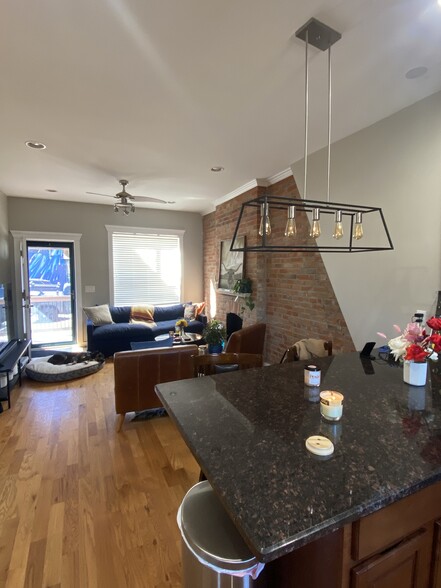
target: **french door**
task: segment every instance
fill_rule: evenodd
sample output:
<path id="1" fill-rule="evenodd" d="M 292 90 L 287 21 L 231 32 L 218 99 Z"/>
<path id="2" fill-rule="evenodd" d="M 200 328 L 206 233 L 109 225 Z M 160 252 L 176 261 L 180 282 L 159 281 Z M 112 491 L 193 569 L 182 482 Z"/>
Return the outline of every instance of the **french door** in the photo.
<path id="1" fill-rule="evenodd" d="M 70 242 L 54 241 L 40 241 L 26 240 L 26 248 L 23 252 L 24 279 L 23 290 L 23 303 L 26 335 L 31 338 L 33 346 L 37 346 L 60 344 L 71 344 L 76 342 L 76 323 L 74 243 Z"/>

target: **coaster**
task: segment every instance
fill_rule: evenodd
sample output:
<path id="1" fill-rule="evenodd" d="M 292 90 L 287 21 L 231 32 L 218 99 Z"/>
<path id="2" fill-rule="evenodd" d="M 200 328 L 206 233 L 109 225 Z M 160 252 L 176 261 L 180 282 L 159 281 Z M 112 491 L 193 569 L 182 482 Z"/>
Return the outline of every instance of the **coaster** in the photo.
<path id="1" fill-rule="evenodd" d="M 327 438 L 323 436 L 316 435 L 308 437 L 305 443 L 306 447 L 309 451 L 315 455 L 322 456 L 327 456 L 331 455 L 334 451 L 334 446 L 332 442 Z"/>

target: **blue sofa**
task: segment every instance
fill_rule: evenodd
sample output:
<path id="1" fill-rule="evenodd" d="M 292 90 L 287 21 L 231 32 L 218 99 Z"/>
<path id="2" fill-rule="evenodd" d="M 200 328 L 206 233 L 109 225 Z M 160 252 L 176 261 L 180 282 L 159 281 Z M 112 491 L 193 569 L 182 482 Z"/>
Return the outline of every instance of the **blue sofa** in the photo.
<path id="1" fill-rule="evenodd" d="M 114 323 L 99 326 L 95 326 L 88 318 L 86 322 L 87 332 L 87 351 L 100 351 L 105 357 L 112 356 L 115 352 L 131 350 L 131 342 L 152 341 L 157 335 L 165 334 L 174 329 L 177 320 L 184 317 L 184 303 L 169 305 L 159 305 L 154 307 L 153 319 L 156 324 L 152 327 L 140 322 L 130 323 L 131 306 L 108 306 Z M 202 333 L 208 319 L 205 315 L 199 314 L 197 320 L 189 321 L 185 331 L 193 333 Z"/>

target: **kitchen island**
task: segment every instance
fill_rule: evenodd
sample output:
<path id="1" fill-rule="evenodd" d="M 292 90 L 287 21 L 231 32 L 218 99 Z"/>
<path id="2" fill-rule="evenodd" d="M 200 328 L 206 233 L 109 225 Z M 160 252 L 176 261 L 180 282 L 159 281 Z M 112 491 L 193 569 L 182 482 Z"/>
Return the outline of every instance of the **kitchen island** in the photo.
<path id="1" fill-rule="evenodd" d="M 343 418 L 337 423 L 325 422 L 320 415 L 318 390 L 304 385 L 304 361 L 157 385 L 157 393 L 242 536 L 258 559 L 268 563 L 264 572 L 271 587 L 290 587 L 378 586 L 384 588 L 433 585 L 441 588 L 441 574 L 438 563 L 441 504 L 441 383 L 438 364 L 432 364 L 426 387 L 413 387 L 402 382 L 402 368 L 382 360 L 363 360 L 354 352 L 316 360 L 322 371 L 320 390 L 334 390 L 344 394 Z M 335 452 L 328 458 L 316 457 L 306 450 L 305 441 L 310 435 L 327 436 L 335 444 Z"/>

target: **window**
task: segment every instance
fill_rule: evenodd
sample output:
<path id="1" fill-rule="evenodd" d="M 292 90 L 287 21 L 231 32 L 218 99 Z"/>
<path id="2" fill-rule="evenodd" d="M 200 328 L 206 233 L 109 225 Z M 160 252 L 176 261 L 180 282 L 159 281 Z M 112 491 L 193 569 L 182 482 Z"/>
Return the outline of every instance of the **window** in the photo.
<path id="1" fill-rule="evenodd" d="M 118 227 L 107 227 L 109 239 L 110 275 L 113 304 L 118 305 L 173 303 L 181 301 L 181 267 L 182 261 L 181 246 L 183 231 L 168 231 L 161 234 L 157 231 L 138 229 L 129 230 Z"/>

